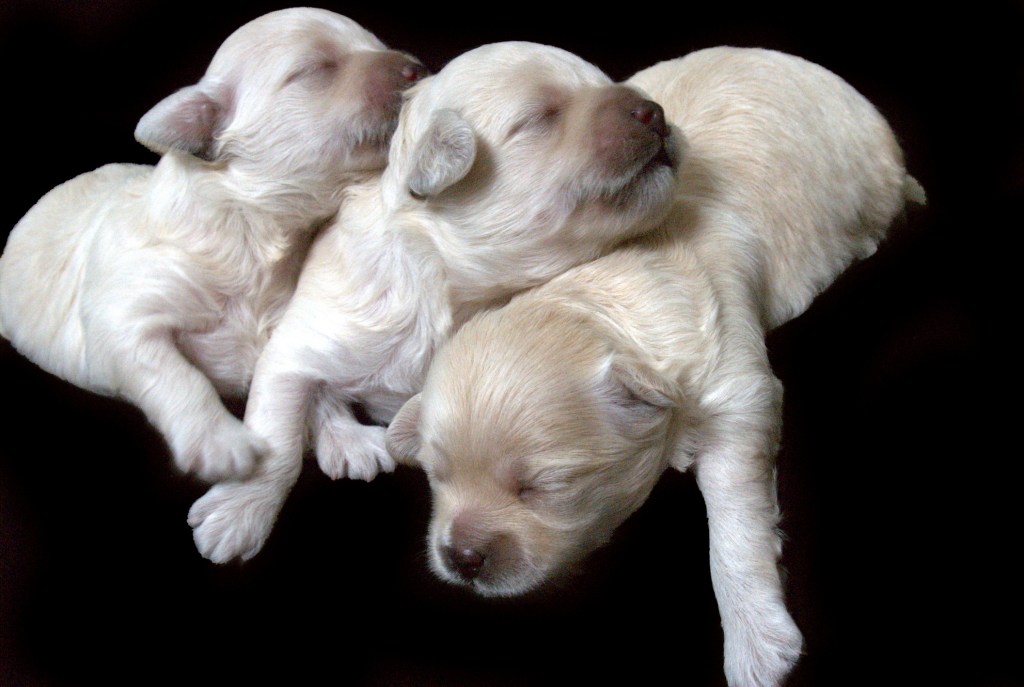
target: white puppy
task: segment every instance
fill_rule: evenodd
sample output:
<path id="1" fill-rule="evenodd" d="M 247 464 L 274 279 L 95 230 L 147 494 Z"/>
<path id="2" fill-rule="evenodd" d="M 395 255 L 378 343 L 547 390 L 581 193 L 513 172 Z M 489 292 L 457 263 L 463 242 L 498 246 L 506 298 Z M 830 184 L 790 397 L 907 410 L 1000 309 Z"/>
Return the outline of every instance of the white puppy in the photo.
<path id="1" fill-rule="evenodd" d="M 418 392 L 434 351 L 456 325 L 475 311 L 595 257 L 665 219 L 675 185 L 674 141 L 660 107 L 633 89 L 614 83 L 594 66 L 563 50 L 535 44 L 514 42 L 483 46 L 460 56 L 408 92 L 382 181 L 351 188 L 335 223 L 318 237 L 304 266 L 295 297 L 259 361 L 246 411 L 246 423 L 270 448 L 252 479 L 216 485 L 192 507 L 189 519 L 199 551 L 217 563 L 258 553 L 301 469 L 303 450 L 314 443 L 320 467 L 330 476 L 367 479 L 395 467 L 385 448 L 383 427 L 359 424 L 349 405 L 359 402 L 376 422 L 387 422 L 411 395 Z"/>
<path id="2" fill-rule="evenodd" d="M 383 167 L 401 103 L 401 91 L 425 73 L 419 63 L 391 50 L 351 20 L 328 11 L 300 8 L 269 13 L 239 28 L 220 47 L 201 81 L 164 99 L 139 121 L 135 138 L 163 156 L 156 166 L 113 164 L 77 177 L 46 194 L 13 229 L 0 264 L 0 327 L 18 350 L 46 370 L 86 389 L 127 399 L 141 408 L 167 441 L 180 468 L 208 479 L 248 473 L 261 447 L 258 439 L 223 406 L 219 395 L 244 397 L 258 356 L 293 291 L 300 266 L 314 231 L 336 212 L 341 188 Z"/>
<path id="3" fill-rule="evenodd" d="M 781 550 L 773 462 L 780 431 L 781 388 L 768 363 L 764 332 L 799 314 L 851 262 L 871 254 L 908 198 L 924 201 L 920 187 L 905 173 L 901 152 L 886 122 L 866 100 L 833 73 L 798 58 L 764 50 L 718 48 L 657 65 L 630 79 L 664 106 L 667 119 L 681 129 L 687 144 L 676 205 L 663 230 L 517 297 L 503 308 L 477 315 L 438 351 L 421 393 L 403 407 L 388 430 L 388 448 L 398 460 L 419 462 L 427 472 L 435 503 L 429 535 L 432 569 L 442 578 L 486 595 L 517 595 L 535 588 L 607 540 L 615 527 L 642 504 L 665 468 L 694 469 L 708 510 L 712 577 L 725 632 L 725 671 L 730 685 L 778 685 L 799 657 L 803 638 L 786 610 L 777 566 Z"/>

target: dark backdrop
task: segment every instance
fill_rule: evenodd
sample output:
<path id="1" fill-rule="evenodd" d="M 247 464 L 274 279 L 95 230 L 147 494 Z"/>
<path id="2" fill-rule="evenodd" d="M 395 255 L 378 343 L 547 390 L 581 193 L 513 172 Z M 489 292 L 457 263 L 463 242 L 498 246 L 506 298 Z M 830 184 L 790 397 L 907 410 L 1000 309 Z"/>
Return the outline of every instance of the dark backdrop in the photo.
<path id="1" fill-rule="evenodd" d="M 446 5 L 328 4 L 436 69 L 461 52 L 487 41 L 523 39 L 554 44 L 581 54 L 619 80 L 657 61 L 716 44 L 773 47 L 817 61 L 850 81 L 886 114 L 905 146 L 909 168 L 929 192 L 929 208 L 912 212 L 874 258 L 851 270 L 805 314 L 769 337 L 772 361 L 787 390 L 780 474 L 791 610 L 807 638 L 806 653 L 791 685 L 1021 685 L 1018 488 L 1019 363 L 1011 327 L 1020 310 L 1008 297 L 1020 230 L 1023 12 L 1016 4 L 953 3 L 959 10 L 873 1 L 796 7 L 778 3 L 590 4 L 553 14 L 548 3 Z M 163 443 L 134 408 L 73 388 L 34 367 L 2 342 L 0 360 L 0 685 L 239 683 L 245 680 L 366 685 L 722 684 L 720 626 L 707 571 L 705 510 L 691 475 L 667 474 L 645 507 L 571 580 L 525 600 L 482 601 L 432 579 L 426 568 L 423 539 L 430 506 L 426 483 L 418 472 L 404 468 L 371 484 L 329 481 L 309 463 L 262 555 L 246 565 L 214 566 L 196 554 L 184 516 L 204 486 L 175 472 Z M 216 47 L 233 29 L 277 4 L 106 0 L 90 3 L 8 2 L 0 6 L 0 116 L 5 174 L 0 230 L 5 235 L 37 198 L 58 183 L 110 161 L 156 162 L 131 136 L 137 119 L 164 95 L 199 78 Z"/>

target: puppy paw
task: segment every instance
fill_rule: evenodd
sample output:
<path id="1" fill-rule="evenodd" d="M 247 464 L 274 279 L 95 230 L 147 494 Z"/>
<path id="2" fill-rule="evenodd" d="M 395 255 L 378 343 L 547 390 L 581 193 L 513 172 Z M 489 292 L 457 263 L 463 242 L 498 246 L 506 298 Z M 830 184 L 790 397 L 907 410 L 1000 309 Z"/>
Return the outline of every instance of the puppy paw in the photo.
<path id="1" fill-rule="evenodd" d="M 782 684 L 800 657 L 803 643 L 802 635 L 787 612 L 783 609 L 745 622 L 739 627 L 727 628 L 725 647 L 725 671 L 728 683 L 732 687 L 776 687 Z"/>
<path id="2" fill-rule="evenodd" d="M 194 474 L 205 481 L 214 482 L 230 479 L 241 479 L 251 475 L 259 458 L 266 450 L 264 442 L 239 420 L 225 412 L 208 430 L 199 437 L 190 435 L 171 442 L 177 466 L 185 472 Z"/>
<path id="3" fill-rule="evenodd" d="M 272 529 L 279 511 L 281 501 L 276 491 L 262 483 L 239 483 L 217 484 L 193 504 L 188 515 L 188 523 L 193 529 L 193 538 L 197 549 L 206 558 L 216 563 L 225 563 L 234 559 L 249 560 L 261 550 Z"/>
<path id="4" fill-rule="evenodd" d="M 386 429 L 382 427 L 357 424 L 351 424 L 342 428 L 335 426 L 330 427 L 322 426 L 317 437 L 317 461 L 322 471 L 332 479 L 346 478 L 370 481 L 380 473 L 394 471 L 396 464 L 386 449 L 385 444 Z"/>

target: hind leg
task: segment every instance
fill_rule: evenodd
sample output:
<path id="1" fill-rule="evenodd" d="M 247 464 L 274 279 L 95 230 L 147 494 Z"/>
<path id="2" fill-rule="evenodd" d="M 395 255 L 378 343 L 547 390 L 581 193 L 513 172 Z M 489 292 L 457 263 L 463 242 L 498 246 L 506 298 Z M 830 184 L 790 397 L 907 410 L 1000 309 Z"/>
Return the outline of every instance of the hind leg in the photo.
<path id="1" fill-rule="evenodd" d="M 115 357 L 118 392 L 143 410 L 149 420 L 164 436 L 180 469 L 208 481 L 245 477 L 253 471 L 257 460 L 265 449 L 264 443 L 226 408 L 211 381 L 181 354 L 170 334 L 152 335 L 140 341 L 126 340 Z"/>

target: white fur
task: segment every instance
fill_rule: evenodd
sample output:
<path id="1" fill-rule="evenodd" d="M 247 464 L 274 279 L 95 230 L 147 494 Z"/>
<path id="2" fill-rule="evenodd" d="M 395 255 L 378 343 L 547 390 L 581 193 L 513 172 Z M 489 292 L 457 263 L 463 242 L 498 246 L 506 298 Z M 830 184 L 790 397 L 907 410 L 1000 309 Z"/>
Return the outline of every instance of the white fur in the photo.
<path id="1" fill-rule="evenodd" d="M 656 65 L 631 79 L 665 107 L 666 117 L 680 128 L 687 144 L 674 211 L 662 230 L 513 299 L 506 307 L 472 318 L 438 351 L 421 394 L 406 403 L 388 429 L 388 447 L 399 460 L 417 460 L 429 475 L 435 503 L 429 536 L 432 569 L 443 578 L 488 595 L 516 595 L 535 588 L 605 541 L 614 528 L 641 505 L 665 468 L 694 469 L 708 509 L 711 573 L 725 634 L 725 672 L 730 686 L 780 685 L 800 655 L 803 638 L 786 609 L 778 567 L 781 545 L 773 463 L 781 428 L 781 386 L 772 373 L 765 350 L 764 332 L 801 313 L 851 262 L 870 255 L 908 199 L 924 200 L 919 186 L 905 173 L 901 151 L 883 117 L 861 96 L 831 72 L 796 57 L 757 49 L 715 48 Z"/>
<path id="2" fill-rule="evenodd" d="M 398 71 L 409 59 L 387 50 L 379 40 L 347 18 L 326 11 L 302 8 L 272 12 L 241 27 L 222 44 L 201 81 L 166 98 L 140 120 L 135 137 L 164 156 L 155 167 L 114 163 L 72 179 L 44 196 L 13 229 L 0 264 L 0 328 L 19 351 L 48 371 L 94 392 L 120 396 L 139 406 L 167 440 L 178 466 L 208 479 L 249 473 L 263 443 L 225 408 L 219 395 L 245 396 L 257 358 L 294 289 L 298 271 L 312 235 L 337 209 L 340 189 L 382 167 L 400 103 L 399 89 L 409 81 Z"/>
<path id="3" fill-rule="evenodd" d="M 363 425 L 355 420 L 349 404 L 360 401 L 374 420 L 385 423 L 420 386 L 435 349 L 457 324 L 476 310 L 612 249 L 618 242 L 654 226 L 664 218 L 674 186 L 672 136 L 664 137 L 631 113 L 650 104 L 634 91 L 613 83 L 596 68 L 573 55 L 551 47 L 525 43 L 505 43 L 481 47 L 463 55 L 409 91 L 382 180 L 351 188 L 336 221 L 315 241 L 289 309 L 258 362 L 246 414 L 246 424 L 271 447 L 252 479 L 216 485 L 192 507 L 189 518 L 199 552 L 215 561 L 252 557 L 260 550 L 299 471 L 304 448 L 314 445 L 319 465 L 328 476 L 368 479 L 395 466 L 384 446 L 384 427 Z M 593 136 L 605 136 L 607 145 L 595 145 Z"/>

